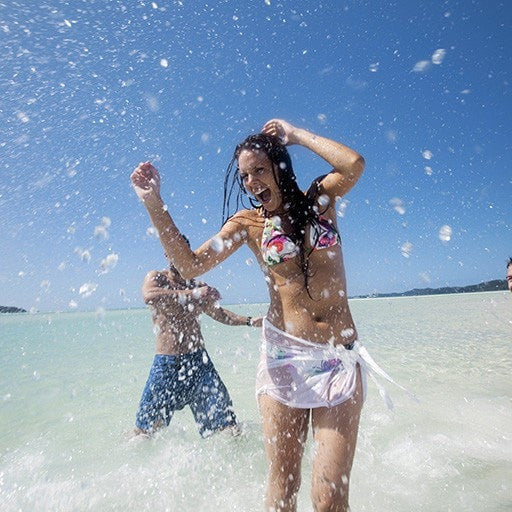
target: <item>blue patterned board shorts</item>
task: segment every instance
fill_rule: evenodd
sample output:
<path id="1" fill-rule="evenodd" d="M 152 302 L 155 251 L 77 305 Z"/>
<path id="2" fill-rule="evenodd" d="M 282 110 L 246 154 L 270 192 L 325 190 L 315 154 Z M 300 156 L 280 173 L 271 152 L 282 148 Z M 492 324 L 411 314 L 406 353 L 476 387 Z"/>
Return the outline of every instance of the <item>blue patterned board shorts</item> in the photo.
<path id="1" fill-rule="evenodd" d="M 199 350 L 194 352 L 182 355 L 155 355 L 152 367 L 142 395 L 136 418 L 136 426 L 146 432 L 151 432 L 162 426 L 168 426 L 174 411 L 183 409 L 186 405 L 190 406 L 202 437 L 206 437 L 214 432 L 237 424 L 229 394 L 206 351 Z"/>

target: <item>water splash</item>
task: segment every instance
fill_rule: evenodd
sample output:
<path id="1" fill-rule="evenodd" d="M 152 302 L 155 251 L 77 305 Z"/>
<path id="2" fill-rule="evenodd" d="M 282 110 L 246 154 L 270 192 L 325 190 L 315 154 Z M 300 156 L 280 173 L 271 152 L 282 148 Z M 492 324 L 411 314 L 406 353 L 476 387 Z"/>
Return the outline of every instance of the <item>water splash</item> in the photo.
<path id="1" fill-rule="evenodd" d="M 448 242 L 451 240 L 452 234 L 452 228 L 448 225 L 444 225 L 440 227 L 438 235 L 440 240 L 443 242 Z"/>
<path id="2" fill-rule="evenodd" d="M 403 257 L 409 258 L 411 253 L 413 249 L 413 244 L 410 242 L 405 242 L 401 247 L 401 253 Z"/>
<path id="3" fill-rule="evenodd" d="M 79 292 L 80 295 L 85 298 L 89 297 L 97 290 L 98 286 L 96 283 L 88 282 L 89 283 L 85 283 L 80 287 Z"/>
<path id="4" fill-rule="evenodd" d="M 406 211 L 403 202 L 400 198 L 392 198 L 389 202 L 393 207 L 393 208 L 398 214 L 403 215 L 404 215 Z"/>

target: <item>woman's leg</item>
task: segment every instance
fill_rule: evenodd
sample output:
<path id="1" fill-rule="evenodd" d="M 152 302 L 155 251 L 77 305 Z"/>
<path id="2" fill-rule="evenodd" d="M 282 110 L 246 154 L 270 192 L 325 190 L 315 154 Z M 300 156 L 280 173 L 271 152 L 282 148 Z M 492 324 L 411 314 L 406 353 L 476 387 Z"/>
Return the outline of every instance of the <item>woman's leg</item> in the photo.
<path id="1" fill-rule="evenodd" d="M 308 427 L 310 410 L 291 408 L 273 399 L 267 395 L 259 395 L 259 406 L 262 419 L 265 447 L 268 464 L 267 487 L 265 506 L 265 511 L 282 512 L 294 512 L 296 508 L 296 500 L 301 480 L 301 463 Z"/>
<path id="2" fill-rule="evenodd" d="M 356 445 L 360 414 L 363 403 L 363 395 L 359 365 L 356 389 L 353 397 L 339 405 L 331 408 L 324 407 L 312 410 L 312 423 L 316 449 L 313 465 L 312 488 L 312 499 L 315 512 L 346 512 L 349 508 L 349 479 Z"/>

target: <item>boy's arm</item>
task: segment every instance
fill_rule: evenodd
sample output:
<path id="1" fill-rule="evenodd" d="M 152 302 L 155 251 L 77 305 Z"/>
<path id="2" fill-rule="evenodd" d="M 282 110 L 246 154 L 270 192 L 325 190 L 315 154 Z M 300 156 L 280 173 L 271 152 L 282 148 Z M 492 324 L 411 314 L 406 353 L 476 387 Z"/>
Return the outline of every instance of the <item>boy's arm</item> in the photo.
<path id="1" fill-rule="evenodd" d="M 154 270 L 146 274 L 142 287 L 142 298 L 146 304 L 150 305 L 163 298 L 168 298 L 173 295 L 173 291 L 169 288 L 165 288 L 164 281 L 164 277 L 162 273 Z"/>
<path id="2" fill-rule="evenodd" d="M 144 302 L 149 305 L 153 304 L 160 300 L 164 300 L 169 303 L 174 302 L 182 304 L 190 303 L 196 306 L 203 303 L 206 291 L 204 286 L 188 289 L 182 289 L 172 288 L 172 285 L 167 278 L 162 272 L 154 271 L 150 271 L 146 276 L 142 288 L 142 294 Z"/>
<path id="3" fill-rule="evenodd" d="M 224 308 L 219 305 L 218 300 L 214 302 L 205 304 L 203 312 L 215 320 L 224 324 L 232 326 L 240 326 L 244 325 L 257 327 L 261 327 L 263 317 L 255 317 L 238 315 L 238 314 Z"/>

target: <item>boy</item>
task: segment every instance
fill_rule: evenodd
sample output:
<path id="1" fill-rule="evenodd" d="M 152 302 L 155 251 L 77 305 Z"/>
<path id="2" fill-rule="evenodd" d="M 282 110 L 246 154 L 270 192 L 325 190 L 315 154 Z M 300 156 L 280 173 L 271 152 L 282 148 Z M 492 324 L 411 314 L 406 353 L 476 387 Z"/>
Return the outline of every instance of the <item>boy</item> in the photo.
<path id="1" fill-rule="evenodd" d="M 200 313 L 205 313 L 214 319 L 228 325 L 262 326 L 262 318 L 240 316 L 219 306 L 220 295 L 217 290 L 203 283 L 183 279 L 171 263 L 168 270 L 151 271 L 146 275 L 142 289 L 143 301 L 150 306 L 156 337 L 156 355 L 140 403 L 136 419 L 135 434 L 150 434 L 159 428 L 168 425 L 175 410 L 180 410 L 186 405 L 190 406 L 202 437 L 230 427 L 235 435 L 238 431 L 236 418 L 230 397 L 205 348 L 199 322 Z"/>

